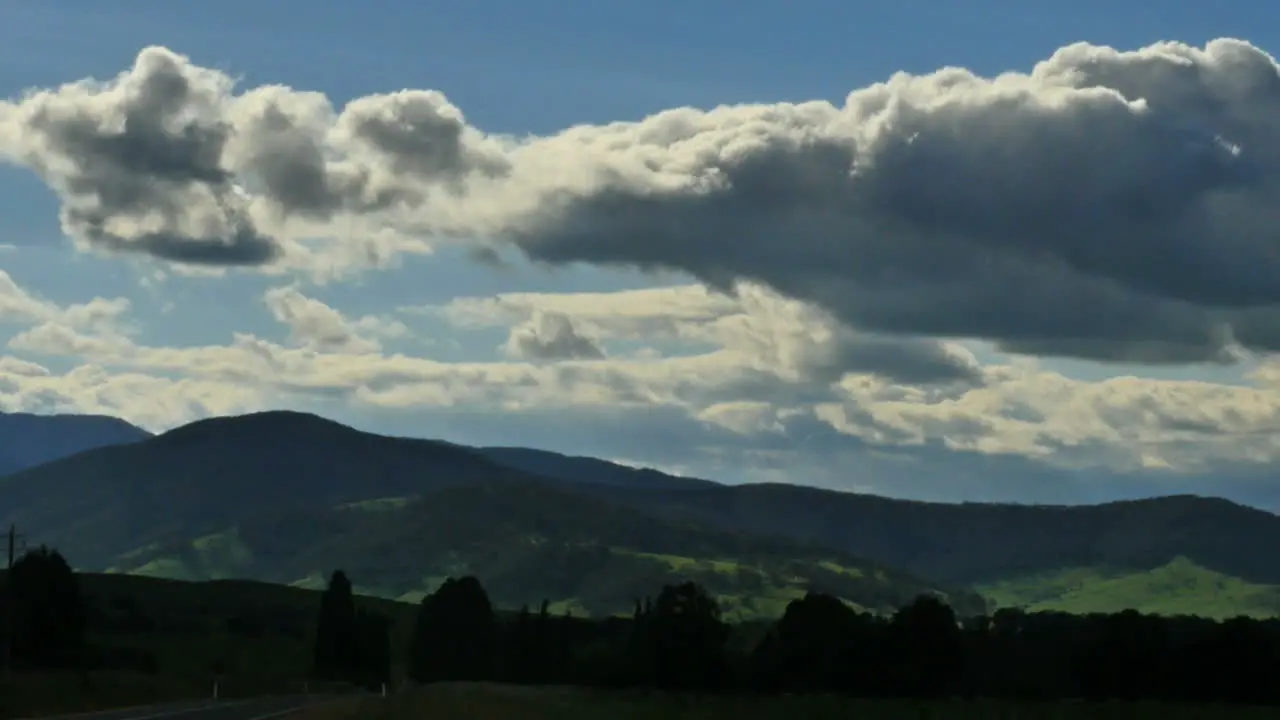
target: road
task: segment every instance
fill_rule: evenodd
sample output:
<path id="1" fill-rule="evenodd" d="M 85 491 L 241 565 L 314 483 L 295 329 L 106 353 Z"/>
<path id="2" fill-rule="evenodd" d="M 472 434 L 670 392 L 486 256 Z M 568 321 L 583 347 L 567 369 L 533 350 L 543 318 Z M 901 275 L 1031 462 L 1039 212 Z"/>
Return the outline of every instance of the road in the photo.
<path id="1" fill-rule="evenodd" d="M 166 720 L 173 718 L 180 720 L 267 720 L 271 718 L 285 718 L 291 713 L 308 706 L 328 701 L 333 698 L 315 695 L 297 695 L 246 700 L 204 701 L 176 703 L 42 718 L 38 720 Z"/>

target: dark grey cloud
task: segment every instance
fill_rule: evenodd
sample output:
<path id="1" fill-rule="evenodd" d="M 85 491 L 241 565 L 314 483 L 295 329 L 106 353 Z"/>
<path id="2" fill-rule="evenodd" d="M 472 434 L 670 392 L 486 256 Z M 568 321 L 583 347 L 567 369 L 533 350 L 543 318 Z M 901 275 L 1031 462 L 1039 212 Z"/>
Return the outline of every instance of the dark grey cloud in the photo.
<path id="1" fill-rule="evenodd" d="M 961 383 L 974 386 L 983 384 L 981 371 L 977 364 L 949 353 L 943 345 L 932 340 L 894 338 L 858 333 L 840 333 L 840 338 L 827 352 L 806 358 L 804 370 L 807 376 L 818 381 L 834 382 L 847 373 L 862 373 L 878 375 L 903 384 Z"/>
<path id="2" fill-rule="evenodd" d="M 549 261 L 679 268 L 722 288 L 744 277 L 824 307 L 852 326 L 880 332 L 984 338 L 1013 351 L 1135 362 L 1230 361 L 1226 346 L 1232 338 L 1258 350 L 1280 350 L 1280 335 L 1272 327 L 1280 294 L 1280 230 L 1266 219 L 1279 198 L 1280 82 L 1271 57 L 1241 41 L 1220 40 L 1202 50 L 1169 43 L 1128 54 L 1081 44 L 1063 49 L 1028 75 L 985 80 L 954 69 L 923 77 L 905 77 L 851 93 L 843 107 L 797 106 L 730 108 L 640 123 L 633 134 L 662 134 L 653 145 L 691 148 L 689 155 L 668 151 L 666 160 L 700 181 L 657 189 L 629 178 L 611 181 L 528 218 L 509 235 L 531 257 Z"/>
<path id="3" fill-rule="evenodd" d="M 227 161 L 250 184 L 257 183 L 261 193 L 282 215 L 326 219 L 337 213 L 366 214 L 389 210 L 421 207 L 434 189 L 444 189 L 454 198 L 462 191 L 462 181 L 469 176 L 498 177 L 508 171 L 508 162 L 494 143 L 486 143 L 482 134 L 466 125 L 463 115 L 440 92 L 413 90 L 356 98 L 336 114 L 323 96 L 276 86 L 254 89 L 235 99 L 229 112 L 238 131 L 237 140 Z"/>

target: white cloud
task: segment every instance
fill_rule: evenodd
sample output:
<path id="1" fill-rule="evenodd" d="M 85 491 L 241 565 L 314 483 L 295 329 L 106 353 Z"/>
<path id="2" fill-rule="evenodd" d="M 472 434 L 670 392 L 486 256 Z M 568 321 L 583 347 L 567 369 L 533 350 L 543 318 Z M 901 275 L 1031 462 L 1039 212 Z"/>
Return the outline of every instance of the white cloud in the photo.
<path id="1" fill-rule="evenodd" d="M 113 371 L 94 364 L 83 364 L 65 373 L 54 373 L 40 365 L 9 356 L 0 356 L 0 411 L 54 413 L 70 412 L 115 415 L 152 430 L 166 429 L 180 423 L 214 415 L 232 414 L 261 409 L 268 400 L 256 389 L 240 387 L 230 383 L 185 378 L 176 380 L 143 373 Z"/>
<path id="2" fill-rule="evenodd" d="M 379 338 L 398 338 L 407 334 L 407 327 L 398 320 L 369 316 L 351 320 L 322 302 L 304 295 L 294 287 L 282 287 L 269 290 L 263 298 L 275 319 L 289 326 L 291 341 L 310 350 L 359 354 L 375 352 L 381 349 Z"/>
<path id="3" fill-rule="evenodd" d="M 10 348 L 54 355 L 85 355 L 102 352 L 104 347 L 123 338 L 132 328 L 121 322 L 131 307 L 126 299 L 96 297 L 88 301 L 63 307 L 33 294 L 22 288 L 4 271 L 0 269 L 0 323 L 16 324 L 29 327 L 11 337 L 8 344 Z"/>
<path id="4" fill-rule="evenodd" d="M 20 287 L 16 283 L 5 271 L 0 270 L 0 321 L 26 321 L 45 318 L 57 313 L 56 307 L 36 298 Z"/>
<path id="5" fill-rule="evenodd" d="M 530 318 L 512 328 L 505 346 L 506 353 L 512 358 L 529 360 L 602 359 L 606 354 L 596 340 L 576 329 L 572 320 L 566 314 L 535 311 Z"/>
<path id="6" fill-rule="evenodd" d="M 607 293 L 552 294 L 512 293 L 489 298 L 459 298 L 434 311 L 462 328 L 533 322 L 538 317 L 560 317 L 571 328 L 579 328 L 596 338 L 639 342 L 680 341 L 697 345 L 702 351 L 721 348 L 760 370 L 775 373 L 791 382 L 826 384 L 849 372 L 874 373 L 918 383 L 977 382 L 979 378 L 975 360 L 955 344 L 896 339 L 849 330 L 826 313 L 756 285 L 742 283 L 735 287 L 733 296 L 711 291 L 697 284 Z"/>
<path id="7" fill-rule="evenodd" d="M 849 372 L 836 379 L 796 371 L 809 350 L 778 350 L 814 342 L 827 328 L 820 316 L 794 315 L 761 306 L 793 303 L 761 291 L 742 291 L 734 307 L 685 286 L 616 295 L 653 301 L 649 310 L 600 294 L 502 295 L 487 302 L 464 298 L 435 311 L 462 324 L 504 322 L 517 329 L 550 307 L 566 322 L 588 324 L 603 337 L 655 338 L 636 332 L 637 327 L 661 328 L 659 334 L 696 338 L 714 347 L 689 355 L 576 359 L 534 363 L 510 361 L 449 363 L 381 351 L 358 331 L 381 332 L 395 324 L 374 317 L 355 322 L 294 288 L 278 288 L 267 293 L 278 320 L 289 327 L 294 348 L 249 335 L 238 335 L 228 344 L 179 348 L 145 346 L 120 333 L 87 334 L 72 327 L 42 324 L 15 337 L 10 347 L 81 358 L 95 389 L 84 407 L 103 408 L 113 372 L 135 384 L 149 378 L 173 394 L 189 386 L 199 407 L 249 407 L 276 398 L 331 400 L 372 408 L 424 410 L 428 407 L 525 413 L 578 412 L 643 415 L 664 407 L 708 428 L 719 428 L 755 443 L 768 434 L 800 441 L 795 428 L 816 422 L 857 442 L 887 447 L 939 444 L 956 450 L 1030 457 L 1066 467 L 1095 466 L 1122 470 L 1151 468 L 1204 472 L 1221 463 L 1269 463 L 1280 455 L 1280 391 L 1266 385 L 1238 386 L 1129 377 L 1087 383 L 1038 368 L 1031 362 L 980 367 L 981 383 L 915 385 L 867 373 Z M 19 387 L 46 394 L 62 388 L 58 403 L 69 404 L 76 384 L 12 357 L 6 375 Z M 191 408 L 178 404 L 145 412 L 152 420 L 171 410 L 175 421 L 191 417 Z M 773 320 L 787 333 L 761 332 Z M 608 307 L 620 308 L 619 318 L 607 316 Z"/>

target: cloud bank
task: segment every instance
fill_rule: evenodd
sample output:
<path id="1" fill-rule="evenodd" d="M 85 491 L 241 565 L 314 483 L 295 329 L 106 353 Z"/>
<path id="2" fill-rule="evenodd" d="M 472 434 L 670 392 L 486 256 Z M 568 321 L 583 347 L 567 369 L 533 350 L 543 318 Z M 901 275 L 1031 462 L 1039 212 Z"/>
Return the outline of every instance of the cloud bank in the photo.
<path id="1" fill-rule="evenodd" d="M 1241 40 L 1218 40 L 1200 48 L 1168 42 L 1130 52 L 1082 44 L 1061 48 L 1029 71 L 985 78 L 955 67 L 920 76 L 901 74 L 833 101 L 673 109 L 635 121 L 575 126 L 547 136 L 510 137 L 484 132 L 437 90 L 405 90 L 359 98 L 338 108 L 322 94 L 275 85 L 247 88 L 166 48 L 148 48 L 119 76 L 40 89 L 0 103 L 0 159 L 31 169 L 60 197 L 62 226 L 77 248 L 163 263 L 182 273 L 262 272 L 259 310 L 276 329 L 169 347 L 132 327 L 127 299 L 95 298 L 61 306 L 24 289 L 0 270 L 0 324 L 16 328 L 0 361 L 0 409 L 108 412 L 157 428 L 211 414 L 284 406 L 405 418 L 417 434 L 551 446 L 663 462 L 732 479 L 789 480 L 939 499 L 1094 499 L 1188 488 L 1219 475 L 1258 496 L 1279 497 L 1264 471 L 1280 454 L 1280 226 L 1270 220 L 1280 198 L 1280 71 L 1270 55 Z M 327 305 L 306 290 L 307 282 L 388 265 L 450 242 L 491 261 L 516 252 L 540 264 L 675 270 L 687 284 L 603 293 L 510 293 L 363 316 Z M 1236 385 L 1124 376 L 1095 382 L 1058 373 L 1037 359 L 1055 357 L 1154 365 L 1241 364 Z M 405 341 L 436 342 L 419 321 L 452 339 L 477 330 L 494 357 L 425 358 Z"/>
<path id="2" fill-rule="evenodd" d="M 1280 362 L 1261 363 L 1246 386 L 1121 376 L 1098 382 L 1067 377 L 1029 360 L 996 359 L 981 365 L 963 345 L 944 344 L 954 367 L 966 367 L 970 377 L 923 382 L 892 378 L 892 372 L 847 372 L 833 380 L 829 360 L 847 351 L 838 326 L 813 309 L 761 287 L 744 285 L 733 298 L 695 284 L 600 293 L 515 293 L 469 298 L 382 315 L 349 315 L 291 285 L 268 288 L 260 297 L 260 312 L 277 326 L 183 346 L 147 343 L 120 298 L 61 305 L 39 298 L 0 272 L 0 321 L 16 329 L 0 362 L 0 410 L 94 412 L 118 415 L 157 430 L 205 416 L 282 406 L 324 412 L 388 433 L 438 436 L 461 442 L 523 444 L 677 466 L 685 472 L 733 480 L 790 481 L 932 499 L 1082 501 L 1186 490 L 1217 492 L 1280 507 L 1269 469 L 1280 454 Z M 408 352 L 398 341 L 418 335 L 423 321 L 444 322 L 451 338 L 503 329 L 509 340 L 492 359 L 443 361 Z M 588 339 L 593 350 L 575 353 L 572 337 Z"/>
<path id="3" fill-rule="evenodd" d="M 1272 218 L 1280 188 L 1280 73 L 1272 56 L 1244 41 L 1220 38 L 1201 48 L 1168 42 L 1128 52 L 1081 43 L 1062 48 L 1027 72 L 985 78 L 955 67 L 917 76 L 901 73 L 842 100 L 671 109 L 634 122 L 574 126 L 554 135 L 514 138 L 485 133 L 437 90 L 410 90 L 360 97 L 337 109 L 324 95 L 276 85 L 239 89 L 230 77 L 165 48 L 147 47 L 128 70 L 107 81 L 85 80 L 39 90 L 0 105 L 0 154 L 38 174 L 61 196 L 63 228 L 79 245 L 204 266 L 302 267 L 309 264 L 379 263 L 442 241 L 515 248 L 536 261 L 677 270 L 727 294 L 751 283 L 819 308 L 847 329 L 875 339 L 850 340 L 855 355 L 911 365 L 939 356 L 935 337 L 980 338 L 1015 353 L 1146 363 L 1230 363 L 1243 351 L 1280 350 L 1280 230 Z M 546 352 L 538 329 L 528 328 L 526 353 Z M 903 346 L 886 338 L 921 338 Z"/>

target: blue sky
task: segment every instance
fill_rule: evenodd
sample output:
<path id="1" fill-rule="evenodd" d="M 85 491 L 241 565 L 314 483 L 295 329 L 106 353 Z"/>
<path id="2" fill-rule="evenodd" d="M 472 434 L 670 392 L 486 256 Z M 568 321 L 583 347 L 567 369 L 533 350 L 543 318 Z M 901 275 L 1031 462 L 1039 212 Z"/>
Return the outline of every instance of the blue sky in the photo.
<path id="1" fill-rule="evenodd" d="M 1055 298 L 1012 282 L 1004 306 L 1081 311 L 1039 332 L 1034 311 L 1025 313 L 1016 338 L 996 322 L 925 316 L 926 291 L 866 306 L 854 276 L 873 256 L 826 255 L 863 241 L 847 232 L 821 233 L 781 209 L 752 226 L 700 224 L 705 215 L 648 226 L 691 232 L 659 242 L 619 226 L 594 245 L 536 210 L 512 220 L 522 197 L 465 191 L 476 202 L 416 208 L 413 221 L 471 227 L 462 239 L 404 227 L 378 247 L 385 261 L 369 264 L 357 239 L 405 220 L 363 211 L 308 227 L 259 227 L 264 235 L 344 236 L 321 251 L 248 267 L 176 265 L 156 253 L 107 251 L 59 224 L 59 209 L 72 204 L 68 171 L 40 167 L 54 157 L 84 170 L 95 160 L 49 126 L 34 127 L 23 93 L 91 78 L 106 82 L 132 67 L 144 47 L 158 46 L 238 81 L 228 97 L 271 84 L 323 95 L 336 113 L 353 99 L 410 89 L 438 90 L 463 113 L 477 153 L 537 159 L 542 177 L 602 166 L 606 145 L 580 152 L 544 141 L 578 125 L 592 132 L 674 108 L 846 102 L 846 95 L 904 72 L 926 77 L 943 67 L 964 67 L 980 78 L 1030 70 L 1073 42 L 1137 51 L 1164 39 L 1202 50 L 1214 38 L 1239 38 L 1266 52 L 1280 47 L 1264 4 L 929 2 L 535 2 L 193 3 L 0 0 L 0 99 L 9 99 L 10 131 L 0 142 L 0 229 L 0 266 L 12 281 L 7 300 L 1 295 L 0 408 L 114 413 L 157 430 L 209 414 L 279 407 L 310 409 L 377 431 L 495 444 L 522 444 L 595 455 L 731 480 L 774 479 L 941 499 L 1086 500 L 1187 489 L 1270 503 L 1266 472 L 1280 448 L 1280 392 L 1267 338 L 1248 343 L 1235 363 L 1176 355 L 1159 329 L 1185 340 L 1202 326 L 1173 326 L 1172 312 L 1203 301 L 1214 323 L 1227 306 L 1214 289 L 1182 292 L 1154 270 L 1140 273 L 1118 248 L 1150 229 L 1152 246 L 1134 240 L 1132 253 L 1174 246 L 1167 227 L 1127 226 L 1106 249 L 1073 256 L 1021 224 L 1013 242 L 1063 254 L 1108 282 L 1120 276 L 1142 301 L 1095 313 L 1075 289 Z M 1206 209 L 1206 231 L 1149 258 L 1148 268 L 1173 267 L 1183 247 L 1203 287 L 1214 247 L 1280 247 L 1263 229 L 1228 225 Z M 979 171 L 952 163 L 883 185 L 910 204 L 962 196 L 978 204 Z M 1129 195 L 1107 195 L 1108 178 L 1185 147 L 1120 160 L 1131 141 L 1070 172 L 1089 173 L 1100 220 L 1087 233 L 1107 236 Z M 1204 123 L 1174 90 L 1115 74 L 1091 81 L 1133 100 L 1146 89 L 1161 121 Z M 1250 163 L 1268 163 L 1271 134 L 1240 112 L 1223 118 Z M 1039 125 L 1020 135 L 1013 115 L 981 163 L 1009 162 L 1047 132 Z M 1128 129 L 1083 115 L 1069 136 L 1097 149 Z M 946 138 L 964 119 L 926 124 L 936 105 L 897 120 L 922 123 L 915 136 Z M 931 243 L 954 231 L 893 216 L 900 233 Z M 1054 194 L 1034 171 L 1011 169 L 990 181 L 1045 186 L 1029 203 Z M 233 182 L 255 196 L 252 161 L 225 156 Z M 504 264 L 477 262 L 471 240 L 497 236 Z M 1266 286 L 1248 304 L 1262 335 L 1274 303 Z M 1265 83 L 1229 98 L 1252 111 L 1273 100 Z M 1151 340 L 1112 343 L 1128 312 Z M 1227 68 L 1200 81 L 1219 94 L 1245 71 Z M 989 232 L 999 211 L 978 209 L 957 217 Z M 847 256 L 851 273 L 802 274 L 804 263 L 829 266 Z M 1210 195 L 1209 180 L 1188 175 L 1174 191 Z M 699 290 L 717 284 L 747 283 L 738 300 Z M 729 157 L 728 121 L 703 134 Z M 776 140 L 810 115 L 785 121 L 763 133 Z M 575 222 L 602 222 L 593 208 L 575 207 Z M 919 101 L 931 89 L 900 92 L 903 106 Z M 943 275 L 909 266 L 940 289 Z M 685 169 L 667 143 L 663 163 Z M 1129 262 L 1112 275 L 1099 259 Z M 666 211 L 642 205 L 646 224 Z M 1246 320 L 1231 320 L 1238 341 Z"/>

